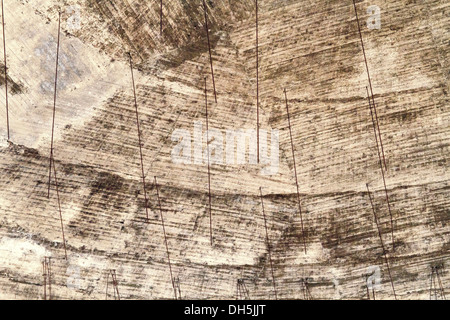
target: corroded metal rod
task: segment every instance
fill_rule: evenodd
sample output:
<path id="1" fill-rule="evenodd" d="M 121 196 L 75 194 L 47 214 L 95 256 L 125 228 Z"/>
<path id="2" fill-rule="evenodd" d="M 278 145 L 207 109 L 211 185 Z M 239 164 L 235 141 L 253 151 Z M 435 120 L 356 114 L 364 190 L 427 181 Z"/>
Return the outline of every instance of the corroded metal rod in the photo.
<path id="1" fill-rule="evenodd" d="M 43 270 L 43 274 L 44 290 L 44 300 L 46 300 L 46 288 L 47 284 L 46 283 L 47 276 L 46 269 L 46 260 L 45 260 L 46 258 L 44 257 L 44 261 L 42 262 Z"/>
<path id="2" fill-rule="evenodd" d="M 51 257 L 44 257 L 44 259 L 42 263 L 43 269 L 43 274 L 44 296 L 44 300 L 47 300 L 47 285 L 48 287 L 48 292 L 49 292 L 48 296 L 48 300 L 51 300 Z"/>
<path id="3" fill-rule="evenodd" d="M 249 290 L 247 288 L 245 284 L 244 279 L 238 279 L 237 282 L 237 293 L 236 300 L 250 300 L 249 294 Z"/>
<path id="4" fill-rule="evenodd" d="M 381 230 L 379 226 L 378 219 L 375 210 L 371 195 L 368 184 L 366 184 L 366 186 L 370 201 L 375 221 L 377 228 L 378 233 L 383 251 L 384 256 L 387 267 L 390 280 L 395 300 L 397 300 L 397 298 L 392 278 L 388 259 L 387 254 L 382 237 Z"/>
<path id="5" fill-rule="evenodd" d="M 258 30 L 258 0 L 256 0 L 255 8 L 256 14 L 256 73 L 257 95 L 257 160 L 258 164 L 260 162 L 259 147 L 259 130 L 260 126 L 259 115 L 259 57 Z"/>
<path id="6" fill-rule="evenodd" d="M 374 119 L 374 116 L 372 110 L 373 104 L 372 106 L 369 96 L 368 89 L 366 86 L 367 95 L 372 121 L 377 148 L 379 161 L 380 168 L 382 176 L 385 193 L 386 200 L 390 217 L 391 231 L 392 243 L 393 251 L 395 251 L 394 230 L 393 217 L 391 209 L 390 204 L 388 193 L 386 185 L 385 173 L 383 169 L 381 159 L 376 130 Z"/>
<path id="7" fill-rule="evenodd" d="M 365 278 L 366 280 L 366 284 L 367 298 L 369 300 L 371 300 L 368 286 L 368 276 L 366 274 Z"/>
<path id="8" fill-rule="evenodd" d="M 109 278 L 110 272 L 107 273 L 106 289 L 105 300 L 109 299 L 108 298 L 108 292 L 109 282 Z"/>
<path id="9" fill-rule="evenodd" d="M 129 53 L 129 59 L 131 72 L 133 89 L 136 118 L 137 127 L 138 135 L 138 139 L 140 155 L 140 159 L 142 176 L 143 188 L 144 192 L 145 204 L 144 203 L 146 214 L 146 221 L 147 223 L 149 219 L 148 210 L 148 201 L 146 187 L 144 170 L 143 157 L 142 147 L 141 136 L 139 121 L 138 109 L 137 104 L 137 100 L 135 86 L 133 71 L 133 67 L 132 62 L 131 53 Z"/>
<path id="10" fill-rule="evenodd" d="M 264 221 L 265 230 L 266 236 L 266 240 L 268 248 L 268 252 L 271 269 L 272 279 L 274 290 L 275 296 L 276 301 L 277 299 L 277 292 L 275 280 L 274 275 L 272 260 L 271 255 L 271 247 L 269 238 L 268 234 L 267 225 L 264 207 L 263 200 L 262 189 L 260 186 L 260 193 L 262 209 Z"/>
<path id="11" fill-rule="evenodd" d="M 160 36 L 162 36 L 162 14 L 163 6 L 163 2 L 164 1 L 160 0 Z"/>
<path id="12" fill-rule="evenodd" d="M 213 245 L 212 224 L 212 216 L 211 195 L 211 185 L 210 168 L 209 147 L 209 126 L 208 109 L 207 90 L 206 81 L 206 77 L 204 77 L 205 89 L 205 95 L 206 115 L 206 126 L 207 142 L 206 140 L 207 146 L 207 157 L 208 177 L 208 186 L 209 206 L 210 227 L 210 242 L 211 246 Z"/>
<path id="13" fill-rule="evenodd" d="M 8 89 L 7 72 L 7 68 L 6 49 L 5 30 L 4 15 L 4 11 L 3 0 L 1 0 L 2 16 L 3 39 L 4 59 L 4 70 L 5 76 L 4 74 L 5 82 L 5 91 L 6 107 L 6 111 L 7 131 L 7 136 L 8 142 L 10 139 L 9 120 L 9 116 L 8 95 Z"/>
<path id="14" fill-rule="evenodd" d="M 54 92 L 54 99 L 53 114 L 52 125 L 51 144 L 49 162 L 49 169 L 48 190 L 48 199 L 50 196 L 50 189 L 52 158 L 53 160 L 53 149 L 54 133 L 55 117 L 56 107 L 57 87 L 58 71 L 59 57 L 60 35 L 61 13 L 59 11 L 58 30 L 57 46 L 56 63 L 55 71 Z"/>
<path id="15" fill-rule="evenodd" d="M 289 110 L 287 96 L 286 89 L 284 89 L 285 98 L 287 113 L 288 118 L 288 122 L 290 137 L 291 145 L 293 160 L 294 170 L 296 183 L 297 193 L 297 199 L 301 224 L 302 235 L 305 254 L 307 253 L 306 243 L 306 239 L 304 229 L 304 227 L 302 215 L 302 211 L 300 197 L 298 180 L 296 168 L 295 156 L 293 140 L 291 127 Z"/>
<path id="16" fill-rule="evenodd" d="M 380 131 L 378 118 L 375 107 L 374 93 L 373 92 L 372 83 L 368 66 L 363 39 L 358 16 L 355 0 L 353 0 L 353 2 L 358 29 L 360 37 L 365 64 L 371 93 L 372 100 L 375 112 L 375 116 L 378 129 L 378 133 L 380 140 L 380 144 L 383 158 L 384 168 L 387 172 L 387 167 L 385 157 L 383 145 L 381 137 L 381 133 Z"/>
<path id="17" fill-rule="evenodd" d="M 108 298 L 109 279 L 110 274 L 112 280 L 113 290 L 114 300 L 120 300 L 120 296 L 118 288 L 118 283 L 115 269 L 110 269 L 107 274 L 106 288 L 105 299 L 106 301 Z"/>
<path id="18" fill-rule="evenodd" d="M 113 280 L 113 285 L 115 290 L 114 292 L 114 296 L 115 296 L 117 292 L 117 296 L 118 300 L 120 300 L 120 296 L 118 288 L 118 284 L 116 275 L 116 271 L 114 270 L 112 270 L 111 273 Z"/>
<path id="19" fill-rule="evenodd" d="M 205 0 L 203 0 L 204 13 L 205 21 L 205 27 L 207 35 L 208 46 L 209 52 L 210 62 L 212 79 L 214 92 L 215 101 L 217 104 L 217 97 L 215 83 L 213 66 L 213 62 L 212 58 L 210 42 L 208 25 L 207 14 L 207 10 Z"/>
<path id="20" fill-rule="evenodd" d="M 441 279 L 439 274 L 439 270 L 440 269 L 436 268 L 436 273 L 442 296 L 443 296 L 444 300 L 446 300 L 445 291 L 441 281 Z"/>
<path id="21" fill-rule="evenodd" d="M 157 183 L 157 178 L 155 175 L 154 179 L 155 187 L 156 187 L 158 203 L 160 212 L 162 225 L 164 236 L 165 243 L 168 260 L 170 274 L 171 278 L 172 286 L 173 287 L 175 300 L 177 300 L 177 294 L 174 280 L 172 270 L 169 252 L 167 238 L 166 234 L 164 221 L 162 209 L 160 200 L 158 184 Z"/>
<path id="22" fill-rule="evenodd" d="M 52 157 L 54 175 L 55 181 L 56 190 L 57 196 L 58 206 L 60 218 L 61 228 L 62 233 L 63 243 L 65 254 L 65 258 L 67 261 L 67 253 L 65 237 L 63 224 L 62 213 L 60 202 L 59 190 L 58 186 L 56 168 L 55 163 L 53 158 Z"/>

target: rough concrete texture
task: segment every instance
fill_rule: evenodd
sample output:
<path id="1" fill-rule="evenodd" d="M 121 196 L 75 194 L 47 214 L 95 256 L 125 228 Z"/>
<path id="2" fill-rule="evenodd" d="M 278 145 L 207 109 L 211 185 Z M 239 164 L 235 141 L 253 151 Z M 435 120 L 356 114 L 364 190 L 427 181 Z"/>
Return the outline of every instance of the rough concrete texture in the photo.
<path id="1" fill-rule="evenodd" d="M 0 297 L 4 299 L 43 299 L 42 260 L 51 255 L 52 299 L 105 299 L 108 269 L 116 269 L 120 299 L 173 299 L 173 293 L 153 176 L 157 176 L 174 278 L 179 278 L 182 299 L 236 299 L 237 279 L 244 279 L 251 299 L 274 299 L 274 292 L 259 191 L 262 185 L 278 299 L 304 299 L 301 279 L 307 279 L 310 293 L 314 299 L 367 299 L 365 276 L 373 265 L 381 269 L 381 285 L 376 290 L 376 299 L 393 299 L 393 294 L 366 187 L 369 182 L 398 299 L 430 299 L 431 267 L 449 263 L 450 209 L 448 160 L 450 140 L 449 77 L 450 2 L 444 0 L 358 1 L 357 6 L 371 76 L 388 169 L 386 180 L 394 224 L 395 252 L 392 248 L 390 221 L 366 93 L 367 78 L 352 0 L 259 0 L 259 73 L 261 129 L 279 129 L 279 171 L 273 176 L 260 175 L 261 165 L 211 165 L 212 218 L 214 245 L 210 246 L 207 165 L 173 163 L 171 153 L 177 143 L 171 140 L 174 129 L 194 130 L 194 121 L 201 121 L 205 129 L 204 75 L 207 79 L 211 129 L 256 129 L 255 1 L 207 0 L 207 6 L 218 103 L 214 103 L 202 3 L 198 0 L 163 0 L 163 34 L 159 35 L 159 1 L 64 0 L 7 0 L 4 5 L 9 94 L 10 143 L 6 138 L 6 108 L 0 108 Z M 62 14 L 54 146 L 54 154 L 68 257 L 65 261 L 54 179 L 49 200 L 47 191 L 59 7 Z M 127 51 L 133 56 L 150 222 L 144 224 L 145 210 L 132 83 Z M 304 253 L 283 88 L 288 95 L 307 249 Z M 365 24 L 369 5 L 381 7 L 381 29 L 369 30 Z M 441 270 L 441 283 L 449 296 L 450 272 Z M 0 76 L 0 99 L 5 106 L 4 73 Z"/>

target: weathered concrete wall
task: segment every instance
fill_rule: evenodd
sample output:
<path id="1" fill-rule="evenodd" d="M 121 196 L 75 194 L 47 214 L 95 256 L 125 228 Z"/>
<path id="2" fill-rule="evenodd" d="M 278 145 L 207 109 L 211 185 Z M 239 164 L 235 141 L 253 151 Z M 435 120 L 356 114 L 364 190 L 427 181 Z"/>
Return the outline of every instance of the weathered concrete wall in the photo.
<path id="1" fill-rule="evenodd" d="M 260 88 L 261 128 L 280 130 L 280 164 L 278 174 L 266 177 L 259 173 L 263 165 L 211 165 L 211 180 L 214 247 L 209 244 L 208 180 L 206 165 L 174 164 L 171 153 L 176 143 L 170 139 L 175 128 L 193 132 L 195 120 L 205 122 L 203 76 L 208 81 L 210 127 L 222 130 L 256 128 L 255 3 L 233 0 L 207 1 L 218 103 L 214 102 L 201 1 L 164 1 L 163 38 L 159 37 L 159 1 L 43 1 L 12 0 L 5 3 L 8 74 L 15 91 L 9 94 L 11 143 L 6 142 L 5 109 L 0 109 L 0 299 L 43 299 L 42 257 L 52 256 L 52 294 L 54 299 L 104 299 L 107 270 L 116 268 L 121 299 L 171 299 L 173 295 L 153 176 L 158 177 L 173 272 L 180 280 L 182 298 L 223 299 L 236 297 L 236 280 L 244 277 L 251 298 L 274 298 L 259 192 L 262 185 L 279 299 L 303 299 L 301 278 L 308 278 L 312 297 L 323 299 L 366 299 L 365 275 L 369 266 L 380 266 L 383 283 L 376 293 L 379 300 L 393 297 L 365 184 L 370 184 L 389 256 L 394 284 L 399 299 L 429 299 L 431 265 L 449 262 L 449 176 L 448 169 L 450 113 L 448 105 L 449 5 L 446 0 L 358 2 L 358 6 L 388 167 L 386 179 L 394 221 L 396 250 L 392 252 L 389 218 L 365 88 L 367 79 L 352 1 L 259 0 Z M 47 199 L 47 186 L 53 99 L 53 88 L 59 4 L 65 11 L 62 16 L 61 48 L 54 151 L 68 255 L 65 262 L 55 187 Z M 131 76 L 126 51 L 133 55 L 145 170 L 148 184 L 150 223 L 142 223 L 145 213 Z M 283 88 L 287 88 L 308 252 L 304 254 Z M 377 4 L 381 9 L 381 30 L 366 29 L 366 7 Z M 81 29 L 74 29 L 66 22 L 74 17 L 66 7 L 79 5 Z M 448 295 L 450 275 L 444 271 L 441 279 Z M 1 81 L 0 100 L 4 103 L 4 80 Z"/>

